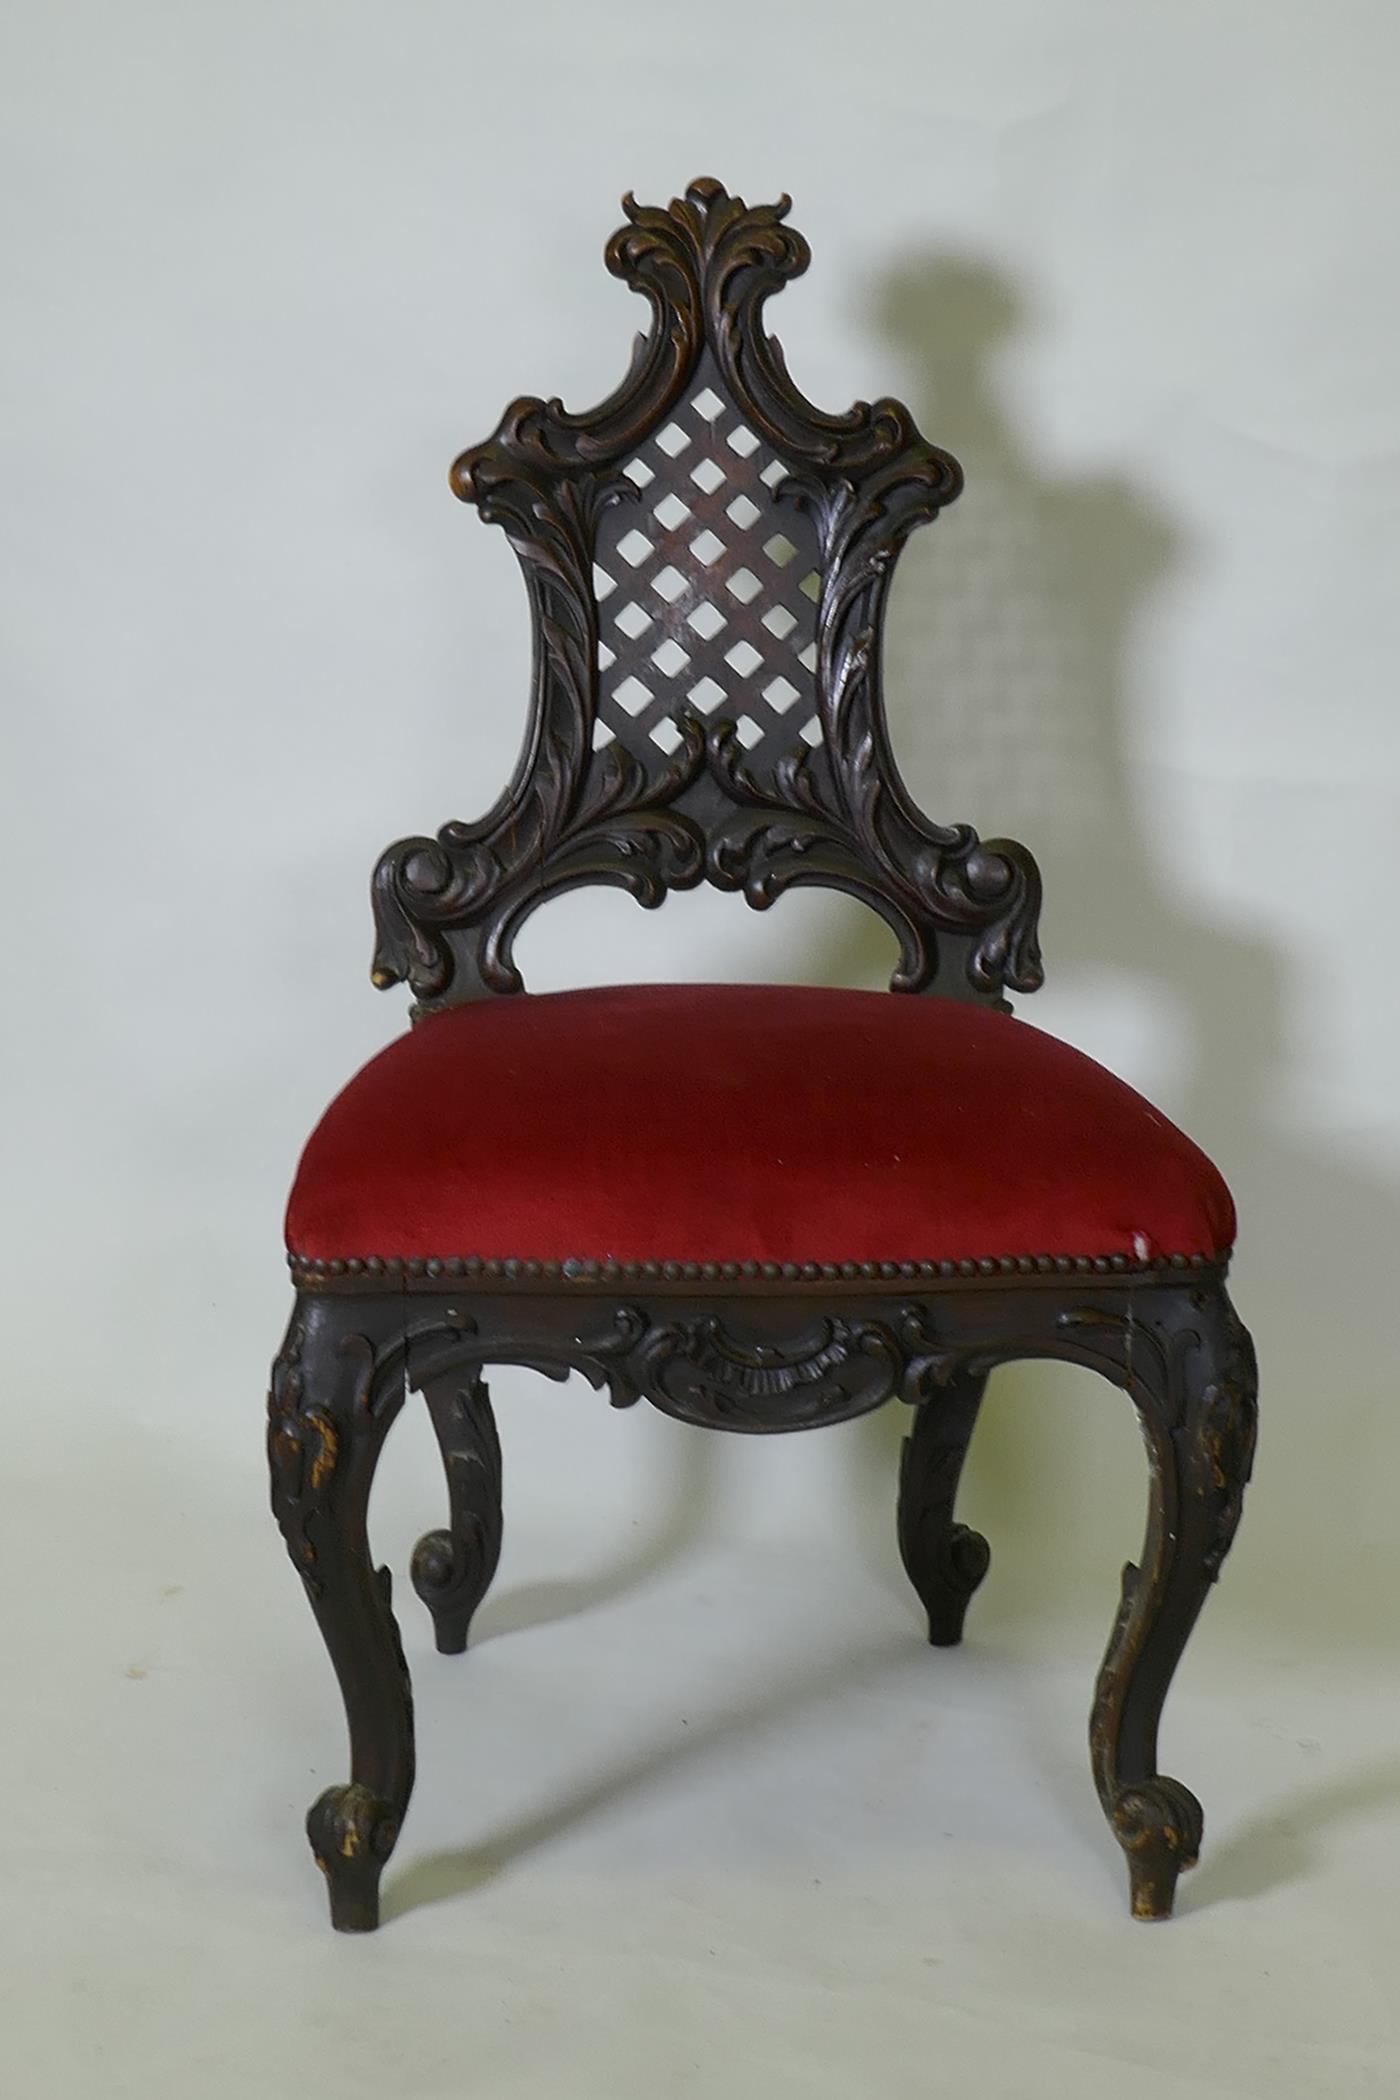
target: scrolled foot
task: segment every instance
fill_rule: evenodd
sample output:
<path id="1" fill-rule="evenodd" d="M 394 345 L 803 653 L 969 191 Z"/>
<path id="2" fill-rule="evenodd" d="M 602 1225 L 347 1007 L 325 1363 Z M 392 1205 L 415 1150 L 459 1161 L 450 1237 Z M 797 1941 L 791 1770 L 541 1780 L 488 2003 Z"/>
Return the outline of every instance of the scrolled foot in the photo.
<path id="1" fill-rule="evenodd" d="M 926 1572 L 921 1593 L 928 1612 L 928 1640 L 934 1646 L 954 1646 L 962 1641 L 967 1605 L 989 1570 L 991 1553 L 986 1537 L 966 1525 L 954 1524 L 943 1544 L 935 1570 Z"/>
<path id="2" fill-rule="evenodd" d="M 1141 1920 L 1165 1919 L 1171 1916 L 1178 1874 L 1196 1865 L 1203 1833 L 1203 1812 L 1199 1801 L 1183 1784 L 1171 1778 L 1157 1777 L 1122 1788 L 1113 1801 L 1111 1817 L 1112 1828 L 1126 1854 L 1129 1868 L 1132 1915 Z"/>
<path id="3" fill-rule="evenodd" d="M 469 1538 L 456 1538 L 444 1528 L 425 1533 L 413 1551 L 410 1572 L 414 1589 L 433 1617 L 436 1647 L 441 1654 L 457 1654 L 466 1650 L 471 1619 L 491 1579 L 484 1550 Z"/>
<path id="4" fill-rule="evenodd" d="M 375 1930 L 379 1923 L 379 1880 L 384 1865 L 395 1847 L 400 1821 L 392 1806 L 358 1783 L 326 1789 L 307 1814 L 307 1832 L 316 1862 L 328 1880 L 332 1924 L 337 1931 L 364 1932 Z"/>

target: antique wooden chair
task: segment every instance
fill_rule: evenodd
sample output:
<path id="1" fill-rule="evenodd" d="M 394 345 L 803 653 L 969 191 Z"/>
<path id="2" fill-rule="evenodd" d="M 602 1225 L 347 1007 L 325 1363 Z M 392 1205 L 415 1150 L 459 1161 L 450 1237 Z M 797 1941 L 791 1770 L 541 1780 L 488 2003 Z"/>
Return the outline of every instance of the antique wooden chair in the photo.
<path id="1" fill-rule="evenodd" d="M 1140 1097 L 1085 1056 L 1010 1016 L 1004 993 L 1038 987 L 1038 873 L 1022 846 L 926 822 L 902 788 L 889 749 L 879 684 L 882 607 L 902 542 L 960 491 L 960 469 L 889 399 L 831 416 L 800 397 L 763 322 L 764 301 L 809 262 L 781 203 L 755 209 L 703 179 L 665 209 L 626 205 L 606 266 L 651 302 L 651 324 L 618 391 L 589 414 L 526 397 L 451 472 L 455 492 L 508 532 L 529 587 L 535 646 L 532 716 L 516 778 L 488 817 L 390 847 L 375 874 L 376 985 L 410 984 L 416 1025 L 350 1081 L 309 1139 L 286 1226 L 296 1302 L 269 1400 L 273 1506 L 337 1670 L 350 1726 L 351 1778 L 316 1801 L 307 1824 L 338 1928 L 370 1930 L 414 1777 L 413 1708 L 385 1570 L 371 1564 L 365 1514 L 376 1458 L 408 1388 L 424 1392 L 446 1465 L 450 1523 L 419 1542 L 411 1572 L 444 1653 L 461 1650 L 500 1553 L 500 1456 L 482 1369 L 493 1361 L 585 1376 L 622 1407 L 643 1399 L 694 1425 L 762 1433 L 843 1421 L 898 1397 L 914 1410 L 899 1481 L 898 1543 L 936 1644 L 955 1644 L 989 1547 L 953 1516 L 954 1492 L 989 1370 L 1010 1358 L 1060 1358 L 1098 1370 L 1136 1403 L 1150 1454 L 1150 1507 L 1141 1568 L 1129 1565 L 1093 1708 L 1090 1749 L 1099 1798 L 1128 1860 L 1134 1914 L 1162 1918 L 1202 1836 L 1199 1803 L 1157 1768 L 1157 1721 L 1177 1660 L 1238 1523 L 1256 1433 L 1253 1349 L 1225 1294 L 1233 1205 L 1209 1160 Z M 664 984 L 527 996 L 511 954 L 519 925 L 544 900 L 579 883 L 616 883 L 648 907 L 705 880 L 763 909 L 793 884 L 823 884 L 855 895 L 888 921 L 900 945 L 891 991 Z M 662 1129 L 634 1104 L 664 1096 L 674 1103 Z"/>

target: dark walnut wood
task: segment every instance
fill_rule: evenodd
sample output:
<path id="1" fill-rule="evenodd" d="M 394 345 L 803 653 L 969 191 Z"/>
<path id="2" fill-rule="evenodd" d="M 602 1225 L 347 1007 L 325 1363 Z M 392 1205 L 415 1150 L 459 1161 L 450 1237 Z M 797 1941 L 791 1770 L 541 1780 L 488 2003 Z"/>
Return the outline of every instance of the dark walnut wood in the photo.
<path id="1" fill-rule="evenodd" d="M 553 894 L 587 881 L 620 884 L 646 905 L 705 880 L 763 907 L 795 883 L 849 890 L 887 918 L 901 942 L 893 989 L 996 1002 L 1039 985 L 1037 870 L 1023 847 L 928 822 L 910 803 L 891 762 L 879 687 L 880 626 L 892 566 L 909 532 L 958 494 L 960 470 L 889 400 L 830 416 L 801 399 L 761 321 L 763 302 L 809 259 L 781 204 L 751 209 L 708 180 L 663 210 L 635 206 L 607 250 L 608 267 L 651 301 L 652 323 L 618 392 L 585 416 L 533 398 L 514 403 L 491 440 L 457 460 L 453 486 L 513 539 L 535 623 L 535 694 L 516 780 L 490 816 L 391 847 L 375 873 L 376 981 L 410 983 L 419 1015 L 473 997 L 521 990 L 511 946 L 523 918 Z M 1008 1359 L 1058 1358 L 1096 1370 L 1131 1396 L 1149 1448 L 1149 1509 L 1144 1553 L 1127 1571 L 1091 1717 L 1092 1769 L 1105 1814 L 1127 1856 L 1134 1914 L 1162 1918 L 1201 1841 L 1200 1805 L 1157 1765 L 1157 1723 L 1176 1662 L 1234 1535 L 1255 1443 L 1253 1350 L 1227 1299 L 1223 1262 L 1053 1256 L 884 1264 L 479 1261 L 443 1249 L 439 1259 L 292 1259 L 296 1309 L 272 1378 L 268 1437 L 274 1510 L 338 1673 L 350 1728 L 350 1777 L 314 1804 L 307 1825 L 339 1929 L 370 1930 L 415 1775 L 411 1692 L 384 1570 L 371 1559 L 365 1516 L 379 1449 L 409 1390 L 424 1393 L 446 1467 L 449 1522 L 418 1542 L 411 1573 L 444 1654 L 461 1651 L 501 1551 L 501 1457 L 483 1371 L 501 1363 L 585 1377 L 621 1408 L 642 1400 L 700 1427 L 769 1434 L 840 1422 L 895 1400 L 914 1410 L 900 1470 L 898 1545 L 936 1645 L 953 1645 L 989 1559 L 987 1542 L 953 1515 L 959 1476 L 989 1372 Z"/>

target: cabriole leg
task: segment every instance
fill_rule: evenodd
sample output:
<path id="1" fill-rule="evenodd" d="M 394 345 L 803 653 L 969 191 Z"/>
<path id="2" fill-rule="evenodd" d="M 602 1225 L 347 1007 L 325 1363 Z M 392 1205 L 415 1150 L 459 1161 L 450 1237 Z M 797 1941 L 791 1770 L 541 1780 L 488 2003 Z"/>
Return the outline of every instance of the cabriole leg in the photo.
<path id="1" fill-rule="evenodd" d="M 1139 1410 L 1150 1452 L 1151 1496 L 1142 1567 L 1125 1568 L 1120 1608 L 1100 1674 L 1090 1729 L 1091 1754 L 1101 1803 L 1128 1860 L 1133 1915 L 1144 1920 L 1170 1916 L 1178 1874 L 1196 1863 L 1204 1825 L 1200 1804 L 1185 1786 L 1157 1771 L 1157 1734 L 1164 1700 L 1183 1648 L 1235 1535 L 1254 1452 L 1256 1425 L 1256 1376 L 1253 1346 L 1220 1285 L 1206 1290 L 1174 1293 L 1158 1307 L 1145 1306 L 1128 1321 L 1128 1386 Z"/>
<path id="2" fill-rule="evenodd" d="M 904 1567 L 927 1612 L 930 1643 L 944 1647 L 961 1642 L 966 1604 L 987 1573 L 991 1552 L 984 1536 L 952 1519 L 960 1473 L 981 1403 L 987 1374 L 962 1370 L 937 1387 L 916 1406 L 913 1429 L 902 1445 L 898 1505 L 898 1543 Z"/>
<path id="3" fill-rule="evenodd" d="M 439 1376 L 425 1385 L 425 1395 L 443 1458 L 448 1488 L 451 1527 L 427 1532 L 414 1550 L 411 1573 L 415 1589 L 433 1616 L 437 1649 L 447 1655 L 465 1650 L 471 1621 L 495 1574 L 502 1543 L 501 1452 L 487 1387 L 478 1375 L 463 1372 Z"/>
<path id="4" fill-rule="evenodd" d="M 282 1353 L 274 1364 L 268 1434 L 273 1509 L 294 1563 L 301 1574 L 342 1690 L 350 1738 L 351 1781 L 325 1791 L 309 1811 L 307 1828 L 314 1855 L 328 1879 L 332 1925 L 344 1931 L 372 1931 L 379 1922 L 379 1875 L 393 1849 L 414 1782 L 414 1753 L 411 1687 L 391 1606 L 389 1571 L 372 1566 L 366 1530 L 369 1492 L 383 1440 L 402 1402 L 402 1374 L 392 1342 L 381 1348 L 383 1315 L 377 1306 L 309 1295 L 299 1300 Z"/>

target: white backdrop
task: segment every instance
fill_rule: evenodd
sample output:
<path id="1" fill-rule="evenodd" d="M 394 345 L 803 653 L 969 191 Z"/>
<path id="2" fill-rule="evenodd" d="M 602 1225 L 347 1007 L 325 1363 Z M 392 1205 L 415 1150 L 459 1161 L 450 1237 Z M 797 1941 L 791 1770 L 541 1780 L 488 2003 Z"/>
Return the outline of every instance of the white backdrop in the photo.
<path id="1" fill-rule="evenodd" d="M 451 501 L 445 468 L 523 390 L 586 406 L 613 385 L 644 312 L 600 267 L 621 189 L 662 200 L 705 171 L 756 201 L 789 188 L 816 261 L 772 312 L 799 385 L 827 406 L 894 390 L 966 465 L 966 497 L 906 555 L 893 602 L 887 678 L 893 733 L 912 788 L 936 816 L 1024 837 L 1043 862 L 1048 985 L 1032 1013 L 1142 1087 L 1216 1155 L 1242 1212 L 1235 1295 L 1261 1346 L 1265 1443 L 1241 1541 L 1191 1667 L 1223 1689 L 1190 1750 L 1240 1762 L 1240 1883 L 1282 1932 L 1255 2039 L 1293 2008 L 1287 1959 L 1306 1876 L 1259 1865 L 1268 1833 L 1396 1816 L 1395 1713 L 1311 1780 L 1300 1708 L 1344 1665 L 1357 1699 L 1393 1672 L 1400 1444 L 1391 1320 L 1400 1162 L 1390 930 L 1399 875 L 1400 249 L 1392 91 L 1400 34 L 1385 4 L 879 0 L 868 6 L 338 4 L 13 4 L 2 21 L 6 323 L 0 335 L 8 892 L 7 1381 L 1 1525 L 17 1723 L 7 1747 L 38 1907 L 11 1906 L 29 2094 L 191 2089 L 155 1979 L 188 1935 L 163 1873 L 218 1916 L 234 1860 L 257 1857 L 257 1921 L 229 1961 L 308 1960 L 284 2055 L 227 2070 L 227 2091 L 277 2092 L 301 2049 L 335 2091 L 370 2071 L 323 2039 L 339 1985 L 296 1847 L 307 1760 L 340 1777 L 334 1695 L 261 1503 L 260 1393 L 285 1312 L 279 1212 L 300 1142 L 331 1091 L 403 1024 L 402 999 L 369 990 L 367 872 L 388 839 L 482 809 L 514 762 L 527 684 L 526 614 L 508 548 Z M 884 1417 L 823 1439 L 723 1445 L 507 1373 L 496 1380 L 513 1497 L 496 1630 L 528 1626 L 586 1703 L 593 1623 L 607 1619 L 638 1718 L 686 1645 L 687 1566 L 761 1566 L 797 1584 L 775 1644 L 872 1573 L 871 1637 L 910 1635 L 889 1542 L 898 1423 Z M 973 1618 L 1018 1668 L 1068 1638 L 1082 1694 L 1141 1515 L 1141 1456 L 1123 1404 L 1104 1388 L 1045 1369 L 1003 1374 L 972 1456 L 966 1497 L 997 1558 Z M 879 983 L 888 941 L 856 908 L 804 896 L 760 918 L 728 898 L 680 898 L 655 917 L 595 892 L 542 913 L 521 943 L 536 988 L 646 976 Z M 1315 2093 L 1394 2046 L 1380 1982 L 1367 2005 L 1300 2031 L 1282 2066 L 1246 2043 L 1215 2091 Z M 422 1433 L 392 1454 L 381 1500 L 385 1548 L 398 1562 L 439 1495 Z M 625 2090 L 644 2057 L 560 2023 L 574 2091 Z M 697 2022 L 693 2091 L 761 2059 L 763 1998 L 715 2050 Z M 420 1953 L 453 1930 L 509 1930 L 479 1891 L 404 1917 Z M 565 1952 L 609 1887 L 607 1849 L 551 1902 Z M 74 1922 L 120 1902 L 114 1863 L 146 1890 L 142 1927 L 91 1944 Z M 442 1757 L 480 1723 L 461 1677 L 433 1724 Z M 945 2058 L 996 2079 L 999 2059 L 944 2022 Z M 1277 1674 L 1246 1721 L 1228 1697 L 1246 1663 Z M 802 2089 L 866 2045 L 859 2007 Z M 799 2084 L 790 2034 L 752 2090 Z M 761 1612 L 736 1602 L 753 1672 L 764 1674 Z M 1103 1842 L 1087 1820 L 1072 1828 L 1051 1875 Z M 547 1677 L 513 1728 L 553 1731 Z M 116 1944 L 131 1969 L 121 2001 L 101 1996 Z M 1092 1958 L 1154 1972 L 1117 1934 Z M 680 1858 L 689 1799 L 679 1778 L 667 1838 Z M 680 2064 L 663 2019 L 645 2075 Z M 1085 1918 L 1120 1893 L 1086 1873 Z M 442 1842 L 468 1835 L 443 1783 Z M 727 1647 L 718 1639 L 708 1697 L 723 1704 Z M 1293 1759 L 1260 1782 L 1260 1738 Z"/>

